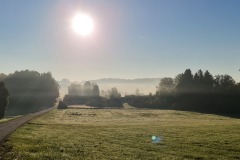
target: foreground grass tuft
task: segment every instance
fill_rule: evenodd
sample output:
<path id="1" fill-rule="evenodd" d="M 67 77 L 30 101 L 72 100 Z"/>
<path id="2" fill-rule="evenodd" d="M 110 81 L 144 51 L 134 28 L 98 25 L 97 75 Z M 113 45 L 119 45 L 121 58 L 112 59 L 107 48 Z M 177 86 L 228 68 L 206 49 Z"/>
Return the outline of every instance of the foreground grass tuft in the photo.
<path id="1" fill-rule="evenodd" d="M 91 160 L 108 159 L 197 159 L 240 159 L 240 120 L 236 119 L 219 116 L 189 112 L 152 110 L 141 110 L 133 109 L 129 110 L 121 109 L 70 109 L 66 110 L 54 110 L 34 120 L 17 130 L 3 146 L 0 152 L 4 159 L 13 159 L 26 160 L 30 159 L 49 160 L 74 160 L 87 159 Z M 155 144 L 151 142 L 152 134 L 163 137 L 162 142 Z"/>

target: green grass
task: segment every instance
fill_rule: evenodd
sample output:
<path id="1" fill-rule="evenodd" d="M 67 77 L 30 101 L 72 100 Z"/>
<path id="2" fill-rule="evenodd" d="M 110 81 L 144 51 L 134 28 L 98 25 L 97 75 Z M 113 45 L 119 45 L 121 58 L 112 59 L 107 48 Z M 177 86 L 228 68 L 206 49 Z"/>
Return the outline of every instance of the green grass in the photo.
<path id="1" fill-rule="evenodd" d="M 22 117 L 20 116 L 15 116 L 11 117 L 7 117 L 2 119 L 0 119 L 0 123 L 3 123 L 14 119 L 17 118 Z"/>
<path id="2" fill-rule="evenodd" d="M 108 159 L 140 159 L 144 160 L 151 159 L 194 159 L 198 160 L 205 159 L 240 159 L 240 120 L 236 119 L 213 115 L 190 112 L 159 110 L 115 109 L 70 109 L 66 110 L 54 110 L 36 119 L 25 125 L 16 131 L 3 146 L 0 152 L 4 159 L 33 160 L 74 160 L 87 159 L 91 160 Z M 163 142 L 156 144 L 151 142 L 151 135 L 163 136 Z"/>

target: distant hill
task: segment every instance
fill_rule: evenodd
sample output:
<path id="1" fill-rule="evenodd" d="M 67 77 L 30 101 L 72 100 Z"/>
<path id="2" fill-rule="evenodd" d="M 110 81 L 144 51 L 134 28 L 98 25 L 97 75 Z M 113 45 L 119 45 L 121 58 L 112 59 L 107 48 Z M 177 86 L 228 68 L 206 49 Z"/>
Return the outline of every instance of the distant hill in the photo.
<path id="1" fill-rule="evenodd" d="M 93 82 L 99 85 L 101 91 L 102 90 L 107 90 L 112 88 L 115 87 L 119 90 L 122 95 L 125 95 L 134 94 L 137 88 L 143 94 L 155 93 L 156 89 L 156 87 L 160 81 L 161 78 L 145 78 L 129 79 L 111 78 L 101 78 L 103 79 L 91 80 L 89 81 L 92 82 Z M 60 93 L 62 98 L 68 91 L 68 86 L 70 86 L 72 82 L 73 83 L 84 83 L 84 81 L 80 82 L 73 82 L 67 79 L 62 79 L 62 80 L 58 82 L 60 86 Z"/>

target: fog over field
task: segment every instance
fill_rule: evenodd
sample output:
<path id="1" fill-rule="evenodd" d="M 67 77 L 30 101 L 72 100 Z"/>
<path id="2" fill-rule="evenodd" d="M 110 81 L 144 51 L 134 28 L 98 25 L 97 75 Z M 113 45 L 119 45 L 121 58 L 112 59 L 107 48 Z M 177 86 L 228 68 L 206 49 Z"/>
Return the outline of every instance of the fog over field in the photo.
<path id="1" fill-rule="evenodd" d="M 156 87 L 159 83 L 161 78 L 146 78 L 130 79 L 110 78 L 101 78 L 103 79 L 91 80 L 89 81 L 99 85 L 100 91 L 103 90 L 105 91 L 115 87 L 118 89 L 122 96 L 127 95 L 135 94 L 136 90 L 138 89 L 140 93 L 140 94 L 147 95 L 150 93 L 155 93 L 156 91 Z M 69 86 L 73 83 L 78 83 L 82 84 L 86 81 L 76 82 L 78 81 L 71 81 L 67 79 L 61 79 L 63 80 L 59 81 L 58 82 L 60 86 L 60 93 L 61 97 L 65 97 L 63 96 L 68 93 L 68 86 Z"/>

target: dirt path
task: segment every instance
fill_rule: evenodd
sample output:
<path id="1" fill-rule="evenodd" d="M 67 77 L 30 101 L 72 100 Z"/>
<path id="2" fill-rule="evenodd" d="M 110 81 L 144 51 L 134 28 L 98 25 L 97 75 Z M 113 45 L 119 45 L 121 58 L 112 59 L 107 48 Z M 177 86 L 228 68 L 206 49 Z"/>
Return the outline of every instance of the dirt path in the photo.
<path id="1" fill-rule="evenodd" d="M 28 114 L 24 116 L 22 116 L 18 118 L 11 120 L 7 122 L 3 123 L 0 124 L 0 145 L 4 140 L 5 138 L 15 130 L 27 122 L 38 116 L 43 114 L 51 110 L 52 108 L 45 110 L 34 113 Z"/>

